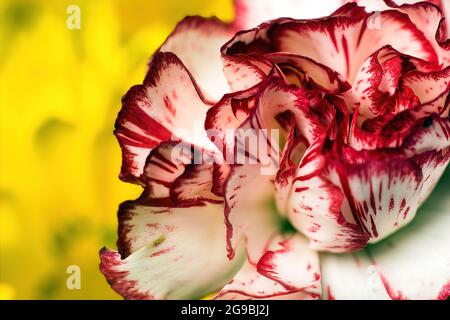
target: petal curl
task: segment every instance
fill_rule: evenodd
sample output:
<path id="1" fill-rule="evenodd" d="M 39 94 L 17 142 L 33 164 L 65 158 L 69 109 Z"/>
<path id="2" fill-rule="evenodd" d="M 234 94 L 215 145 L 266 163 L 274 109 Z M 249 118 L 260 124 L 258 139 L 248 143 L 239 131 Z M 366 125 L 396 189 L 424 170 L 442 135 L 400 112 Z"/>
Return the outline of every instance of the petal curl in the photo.
<path id="1" fill-rule="evenodd" d="M 286 53 L 272 53 L 264 55 L 264 57 L 282 69 L 284 66 L 296 70 L 296 76 L 304 89 L 314 86 L 327 93 L 336 94 L 344 92 L 348 90 L 350 86 L 340 74 L 326 66 L 322 65 L 307 57 Z"/>
<path id="2" fill-rule="evenodd" d="M 315 299 L 319 298 L 321 293 L 320 284 L 320 269 L 317 253 L 308 248 L 308 242 L 302 237 L 298 235 L 292 235 L 288 236 L 279 236 L 273 239 L 267 250 L 256 265 L 248 262 L 243 267 L 237 274 L 230 283 L 223 288 L 216 297 L 216 299 L 240 300 L 247 299 L 292 299 L 296 300 Z"/>
<path id="3" fill-rule="evenodd" d="M 344 194 L 342 190 L 330 180 L 329 174 L 327 170 L 327 162 L 322 153 L 323 151 L 325 140 L 323 139 L 314 143 L 307 151 L 301 161 L 293 185 L 289 200 L 289 217 L 293 225 L 300 231 L 311 239 L 311 246 L 313 249 L 333 252 L 348 252 L 357 250 L 364 247 L 369 239 L 369 235 L 360 228 L 350 215 L 345 216 L 342 211 L 344 202 Z"/>
<path id="4" fill-rule="evenodd" d="M 299 133 L 308 143 L 312 143 L 315 139 L 323 134 L 327 130 L 326 126 L 322 123 L 320 117 L 311 110 L 304 90 L 294 85 L 287 85 L 284 80 L 277 77 L 273 77 L 260 92 L 256 106 L 246 122 L 240 128 L 269 129 L 279 128 L 280 124 L 277 120 L 277 116 L 284 113 L 291 113 L 295 121 Z"/>
<path id="5" fill-rule="evenodd" d="M 426 104 L 431 102 L 436 99 L 440 96 L 446 93 L 450 90 L 450 66 L 444 69 L 439 71 L 424 73 L 426 72 L 410 72 L 406 74 L 403 78 L 404 84 L 410 88 L 419 99 L 422 104 Z"/>
<path id="6" fill-rule="evenodd" d="M 151 149 L 161 142 L 179 137 L 185 141 L 207 149 L 214 149 L 214 145 L 206 138 L 206 133 L 199 129 L 204 121 L 208 105 L 204 102 L 203 98 L 191 76 L 178 57 L 171 53 L 158 53 L 153 58 L 143 84 L 132 87 L 122 99 L 122 107 L 115 124 L 115 134 L 121 146 L 123 162 L 120 178 L 125 181 L 141 183 L 140 179 L 146 159 Z"/>
<path id="7" fill-rule="evenodd" d="M 390 10 L 379 13 L 368 13 L 353 4 L 348 4 L 338 10 L 329 17 L 308 21 L 284 18 L 264 23 L 254 29 L 239 33 L 223 47 L 224 54 L 256 54 L 282 51 L 307 57 L 327 66 L 338 72 L 348 80 L 352 81 L 364 60 L 376 50 L 386 45 L 390 45 L 405 54 L 431 62 L 438 63 L 438 57 L 431 43 L 417 27 L 412 23 L 407 14 L 394 10 Z M 381 20 L 382 28 L 372 26 L 374 18 Z"/>
<path id="8" fill-rule="evenodd" d="M 177 146 L 179 146 L 179 142 L 173 141 L 167 141 L 162 143 L 152 149 L 146 161 L 143 175 L 141 179 L 146 187 L 149 195 L 153 198 L 168 198 L 170 190 L 172 188 L 173 182 L 186 170 L 186 164 L 191 161 L 191 156 L 182 152 L 175 156 Z"/>
<path id="9" fill-rule="evenodd" d="M 409 20 L 408 16 L 397 11 L 383 11 L 376 17 L 374 13 L 368 14 L 364 17 L 332 17 L 322 20 L 305 23 L 299 23 L 293 22 L 275 26 L 271 34 L 276 50 L 289 52 L 306 56 L 335 70 L 351 82 L 355 77 L 357 71 L 367 57 L 376 50 L 386 45 L 390 45 L 403 53 L 432 62 L 437 62 L 437 56 L 432 46 L 420 30 Z M 368 28 L 369 21 L 378 17 L 381 21 L 382 28 Z"/>
<path id="10" fill-rule="evenodd" d="M 205 128 L 209 137 L 223 154 L 225 159 L 232 159 L 234 144 L 234 130 L 241 126 L 242 124 L 248 117 L 255 105 L 256 100 L 256 96 L 260 89 L 260 86 L 255 86 L 249 89 L 225 95 L 220 101 L 208 110 L 205 121 Z"/>
<path id="11" fill-rule="evenodd" d="M 444 40 L 448 38 L 450 25 L 448 22 L 448 17 L 450 16 L 450 6 L 446 0 L 429 0 L 425 1 L 417 0 L 386 0 L 382 1 L 364 0 L 354 0 L 360 5 L 365 6 L 367 10 L 373 11 L 377 11 L 393 9 L 408 15 L 411 21 L 423 32 L 425 36 L 432 45 L 437 54 L 439 63 L 446 66 L 450 61 L 450 52 L 442 46 L 442 42 L 440 41 L 441 35 Z"/>
<path id="12" fill-rule="evenodd" d="M 180 207 L 202 204 L 204 202 L 219 203 L 223 200 L 212 192 L 213 186 L 213 164 L 221 160 L 221 155 L 217 153 L 215 154 L 182 141 L 167 141 L 161 143 L 151 151 L 144 168 L 144 172 L 141 178 L 146 188 L 146 195 L 153 199 L 165 199 Z"/>
<path id="13" fill-rule="evenodd" d="M 220 56 L 220 47 L 234 34 L 234 29 L 231 24 L 227 24 L 216 18 L 205 18 L 198 16 L 188 16 L 178 23 L 175 29 L 160 48 L 158 52 L 171 52 L 178 56 L 186 67 L 192 74 L 205 96 L 210 101 L 217 101 L 226 93 L 230 91 L 227 81 L 222 69 L 222 64 Z"/>
<path id="14" fill-rule="evenodd" d="M 205 203 L 203 202 L 216 203 L 223 203 L 223 198 L 214 194 L 212 191 L 213 185 L 213 164 L 202 164 L 190 166 L 180 177 L 178 177 L 174 182 L 170 195 L 173 202 L 180 206 L 185 207 Z"/>
<path id="15" fill-rule="evenodd" d="M 244 57 L 240 55 L 224 54 L 222 52 L 223 69 L 229 85 L 233 92 L 242 91 L 249 89 L 258 84 L 268 77 L 268 75 L 272 73 L 273 67 L 270 63 L 258 57 Z"/>
<path id="16" fill-rule="evenodd" d="M 396 114 L 405 110 L 410 110 L 419 106 L 421 102 L 419 97 L 416 97 L 415 87 L 409 86 L 409 81 L 403 81 L 402 75 L 404 74 L 403 65 L 410 60 L 389 46 L 379 49 L 367 59 L 362 66 L 355 79 L 351 94 L 352 98 L 347 94 L 346 99 L 349 104 L 352 104 L 351 99 L 356 100 L 355 106 L 358 108 L 358 120 L 359 122 L 379 116 L 383 116 L 389 114 Z"/>

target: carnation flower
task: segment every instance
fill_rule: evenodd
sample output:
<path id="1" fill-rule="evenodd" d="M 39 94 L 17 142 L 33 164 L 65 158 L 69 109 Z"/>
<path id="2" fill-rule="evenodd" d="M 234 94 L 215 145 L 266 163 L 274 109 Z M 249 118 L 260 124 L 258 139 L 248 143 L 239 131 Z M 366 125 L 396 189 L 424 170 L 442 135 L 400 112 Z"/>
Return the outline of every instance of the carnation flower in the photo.
<path id="1" fill-rule="evenodd" d="M 448 207 L 429 214 L 419 226 L 394 239 L 392 235 L 415 219 L 416 213 L 435 187 L 450 161 L 450 42 L 444 16 L 446 8 L 439 1 L 400 5 L 388 0 L 370 2 L 371 9 L 352 2 L 340 6 L 329 16 L 319 17 L 322 13 L 310 11 L 308 1 L 236 1 L 237 19 L 229 25 L 213 18 L 188 17 L 183 20 L 151 59 L 143 84 L 132 87 L 123 98 L 115 133 L 124 154 L 120 179 L 141 185 L 144 189 L 140 199 L 124 202 L 119 209 L 118 252 L 102 248 L 100 268 L 113 289 L 127 299 L 175 299 L 200 298 L 213 292 L 216 299 L 325 299 L 362 298 L 385 299 L 447 299 L 450 290 L 449 213 Z"/>

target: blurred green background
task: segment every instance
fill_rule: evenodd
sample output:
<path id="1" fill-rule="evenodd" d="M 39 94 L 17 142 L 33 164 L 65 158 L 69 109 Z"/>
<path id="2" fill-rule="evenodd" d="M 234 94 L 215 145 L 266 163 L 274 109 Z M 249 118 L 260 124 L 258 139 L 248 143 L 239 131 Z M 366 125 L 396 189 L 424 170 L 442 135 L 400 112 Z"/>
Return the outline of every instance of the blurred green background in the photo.
<path id="1" fill-rule="evenodd" d="M 174 27 L 177 22 L 187 15 L 217 16 L 229 22 L 233 17 L 232 0 L 208 1 L 200 0 L 180 1 L 94 0 L 78 1 L 50 0 L 34 1 L 0 0 L 0 237 L 0 299 L 107 299 L 120 298 L 110 288 L 98 270 L 98 250 L 103 246 L 115 247 L 117 219 L 116 210 L 119 203 L 137 196 L 141 191 L 139 187 L 120 182 L 117 177 L 120 167 L 120 149 L 112 134 L 114 121 L 120 106 L 120 99 L 130 86 L 141 82 L 145 74 L 147 60 Z M 81 270 L 81 290 L 69 290 L 66 286 L 66 267 L 77 264 Z M 81 11 L 81 29 L 70 29 L 65 25 L 69 15 L 66 11 L 69 5 L 78 5 Z"/>

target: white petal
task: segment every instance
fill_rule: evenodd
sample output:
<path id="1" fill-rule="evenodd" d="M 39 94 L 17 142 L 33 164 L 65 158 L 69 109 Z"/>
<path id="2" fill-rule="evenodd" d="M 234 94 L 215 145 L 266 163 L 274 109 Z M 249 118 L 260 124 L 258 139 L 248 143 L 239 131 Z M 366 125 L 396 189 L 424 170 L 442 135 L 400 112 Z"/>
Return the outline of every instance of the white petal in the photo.
<path id="1" fill-rule="evenodd" d="M 234 34 L 231 25 L 225 23 L 216 18 L 204 18 L 197 16 L 186 17 L 181 21 L 159 50 L 162 52 L 172 52 L 177 55 L 192 74 L 207 98 L 212 101 L 217 101 L 221 98 L 223 94 L 228 93 L 230 89 L 222 69 L 222 63 L 220 57 L 220 47 Z"/>
<path id="2" fill-rule="evenodd" d="M 226 256 L 225 229 L 223 222 L 223 205 L 209 205 L 186 208 L 153 207 L 137 202 L 127 202 L 121 205 L 120 211 L 119 246 L 123 259 L 119 253 L 108 249 L 103 249 L 100 254 L 101 260 L 100 268 L 113 289 L 127 299 L 189 299 L 199 298 L 221 288 L 232 277 L 242 261 L 239 254 L 233 261 L 229 261 Z"/>
<path id="3" fill-rule="evenodd" d="M 245 299 L 317 299 L 320 295 L 320 277 L 319 262 L 317 253 L 308 248 L 308 241 L 299 235 L 291 236 L 278 236 L 272 240 L 268 249 L 256 265 L 247 261 L 231 282 L 224 287 L 219 293 L 216 299 L 236 299 L 240 300 Z"/>
<path id="4" fill-rule="evenodd" d="M 317 18 L 329 15 L 341 5 L 340 0 L 330 0 L 312 3 L 308 0 L 280 0 L 276 1 L 268 0 L 235 0 L 236 12 L 237 17 L 236 24 L 242 29 L 253 28 L 264 21 L 282 17 L 301 18 L 299 19 Z"/>

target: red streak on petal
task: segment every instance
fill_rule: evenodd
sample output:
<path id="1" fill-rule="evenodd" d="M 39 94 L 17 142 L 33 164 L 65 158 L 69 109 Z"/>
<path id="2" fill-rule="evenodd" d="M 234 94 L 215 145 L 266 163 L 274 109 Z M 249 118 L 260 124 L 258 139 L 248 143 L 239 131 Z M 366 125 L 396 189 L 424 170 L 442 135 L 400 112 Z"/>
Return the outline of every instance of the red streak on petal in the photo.
<path id="1" fill-rule="evenodd" d="M 380 278 L 389 296 L 392 300 L 407 300 L 409 299 L 405 296 L 403 294 L 400 290 L 396 294 L 390 285 L 388 281 L 384 276 L 384 275 L 380 273 Z"/>
<path id="2" fill-rule="evenodd" d="M 372 214 L 370 217 L 371 221 L 372 233 L 374 237 L 378 237 L 378 233 L 375 222 L 374 222 Z"/>
<path id="3" fill-rule="evenodd" d="M 295 192 L 300 193 L 304 191 L 310 190 L 309 189 L 309 187 L 298 187 L 300 188 L 296 188 L 295 191 Z"/>
<path id="4" fill-rule="evenodd" d="M 150 255 L 150 257 L 156 257 L 169 252 L 174 248 L 168 248 L 166 249 L 160 250 Z"/>
<path id="5" fill-rule="evenodd" d="M 363 36 L 367 28 L 367 20 L 366 18 L 363 22 L 362 26 L 361 27 L 360 32 L 358 36 L 357 45 L 357 47 L 359 47 Z M 362 71 L 364 71 L 363 69 Z"/>
<path id="6" fill-rule="evenodd" d="M 333 294 L 332 293 L 330 286 L 327 286 L 327 290 L 328 300 L 335 300 L 335 298 Z"/>
<path id="7" fill-rule="evenodd" d="M 343 34 L 341 42 L 343 46 L 345 58 L 347 70 L 346 74 L 346 78 L 349 79 L 350 73 L 350 64 L 348 44 L 345 36 Z"/>
<path id="8" fill-rule="evenodd" d="M 403 219 L 406 219 L 410 210 L 410 207 L 408 207 L 404 213 L 403 215 Z"/>
<path id="9" fill-rule="evenodd" d="M 449 298 L 450 294 L 450 281 L 443 286 L 437 298 L 437 300 L 447 300 Z"/>
<path id="10" fill-rule="evenodd" d="M 173 105 L 169 97 L 167 96 L 166 95 L 163 99 L 165 107 L 170 113 L 174 118 L 176 115 L 176 109 Z"/>
<path id="11" fill-rule="evenodd" d="M 393 197 L 391 197 L 389 205 L 389 211 L 392 211 L 393 210 L 395 205 Z"/>
<path id="12" fill-rule="evenodd" d="M 404 198 L 401 203 L 400 207 L 400 211 L 398 212 L 401 212 L 405 209 L 406 205 L 406 199 Z"/>
<path id="13" fill-rule="evenodd" d="M 369 233 L 367 229 L 363 223 L 361 221 L 361 211 L 356 202 L 351 190 L 347 177 L 346 173 L 341 170 L 338 170 L 339 179 L 341 183 L 343 192 L 347 198 L 354 219 L 358 225 L 359 226 L 367 233 Z"/>

